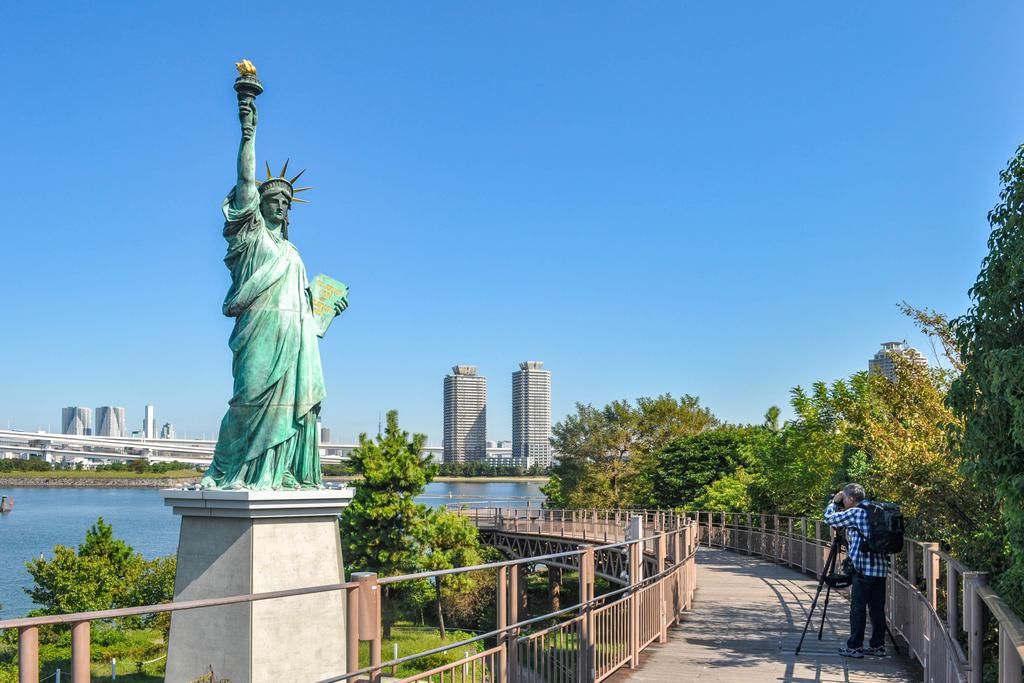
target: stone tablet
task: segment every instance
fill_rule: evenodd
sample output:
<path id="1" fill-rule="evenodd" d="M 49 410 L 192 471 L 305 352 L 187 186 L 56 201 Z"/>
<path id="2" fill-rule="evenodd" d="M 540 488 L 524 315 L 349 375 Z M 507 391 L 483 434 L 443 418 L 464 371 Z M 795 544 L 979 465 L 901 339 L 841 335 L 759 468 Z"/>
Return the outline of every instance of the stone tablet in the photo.
<path id="1" fill-rule="evenodd" d="M 309 287 L 311 296 L 312 311 L 317 320 L 318 337 L 322 338 L 336 315 L 336 305 L 347 297 L 348 287 L 344 284 L 323 274 L 319 274 L 314 278 Z"/>

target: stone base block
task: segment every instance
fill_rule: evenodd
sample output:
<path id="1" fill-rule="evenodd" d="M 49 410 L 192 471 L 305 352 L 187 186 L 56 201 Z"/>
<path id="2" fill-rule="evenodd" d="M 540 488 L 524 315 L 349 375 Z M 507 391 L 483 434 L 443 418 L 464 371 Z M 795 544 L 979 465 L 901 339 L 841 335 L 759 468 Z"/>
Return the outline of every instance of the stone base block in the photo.
<path id="1" fill-rule="evenodd" d="M 175 513 L 182 515 L 175 582 L 175 601 L 235 596 L 344 582 L 337 516 L 352 497 L 350 489 L 288 492 L 163 490 L 162 495 Z M 218 679 L 227 678 L 233 683 L 295 682 L 318 681 L 345 672 L 346 609 L 344 592 L 338 591 L 172 612 L 165 681 L 169 683 L 189 683 L 212 670 Z"/>

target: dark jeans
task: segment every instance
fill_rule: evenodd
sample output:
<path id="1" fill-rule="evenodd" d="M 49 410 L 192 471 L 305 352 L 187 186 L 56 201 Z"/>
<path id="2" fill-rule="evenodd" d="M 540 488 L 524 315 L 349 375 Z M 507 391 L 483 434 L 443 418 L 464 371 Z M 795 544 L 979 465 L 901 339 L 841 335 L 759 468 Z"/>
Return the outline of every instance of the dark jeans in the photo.
<path id="1" fill-rule="evenodd" d="M 870 613 L 872 629 L 869 647 L 880 647 L 884 645 L 885 629 L 885 615 L 884 611 L 886 594 L 886 577 L 867 576 L 855 572 L 853 579 L 851 594 L 850 620 L 851 634 L 847 642 L 848 648 L 858 648 L 863 647 L 867 612 Z"/>

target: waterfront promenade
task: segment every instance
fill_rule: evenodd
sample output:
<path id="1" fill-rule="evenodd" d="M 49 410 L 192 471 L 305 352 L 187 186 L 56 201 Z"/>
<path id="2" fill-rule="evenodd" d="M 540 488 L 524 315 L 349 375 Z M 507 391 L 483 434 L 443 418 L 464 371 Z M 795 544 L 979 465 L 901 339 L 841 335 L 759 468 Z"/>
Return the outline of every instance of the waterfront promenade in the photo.
<path id="1" fill-rule="evenodd" d="M 670 629 L 668 643 L 653 645 L 641 655 L 639 670 L 620 669 L 610 680 L 616 683 L 670 683 L 691 680 L 707 683 L 730 683 L 741 680 L 792 683 L 823 681 L 907 683 L 921 680 L 921 673 L 903 655 L 855 660 L 840 657 L 836 652 L 848 633 L 848 601 L 835 595 L 829 604 L 822 641 L 816 639 L 824 592 L 799 657 L 793 655 L 818 583 L 812 577 L 789 568 L 727 550 L 700 548 L 697 560 L 697 590 L 691 610 L 682 614 L 679 623 Z M 887 648 L 892 656 L 892 647 L 887 638 Z"/>
<path id="2" fill-rule="evenodd" d="M 747 513 L 500 508 L 452 506 L 478 526 L 482 539 L 512 559 L 484 565 L 381 578 L 367 573 L 352 582 L 88 613 L 0 621 L 0 628 L 18 629 L 20 682 L 40 682 L 38 629 L 46 624 L 72 627 L 72 666 L 86 673 L 90 664 L 90 622 L 143 614 L 221 607 L 345 591 L 346 669 L 319 682 L 381 680 L 395 667 L 452 649 L 466 655 L 430 669 L 425 661 L 396 682 L 493 680 L 501 683 L 658 682 L 697 680 L 709 683 L 740 681 L 895 683 L 923 680 L 933 683 L 1019 683 L 1024 665 L 1024 626 L 978 572 L 971 571 L 931 542 L 906 539 L 904 552 L 893 558 L 887 608 L 889 625 L 903 652 L 885 659 L 843 660 L 836 652 L 846 635 L 848 606 L 842 594 L 832 596 L 822 642 L 816 639 L 820 608 L 799 657 L 793 654 L 816 589 L 816 575 L 825 564 L 831 540 L 828 527 L 809 519 Z M 495 629 L 452 645 L 385 660 L 381 615 L 383 587 L 482 570 L 493 571 L 496 600 Z M 552 570 L 576 572 L 580 603 L 526 613 L 525 576 L 542 563 Z M 999 637 L 987 653 L 983 644 L 989 627 Z M 608 592 L 595 593 L 598 578 L 612 585 Z M 370 661 L 358 657 L 361 642 L 369 645 Z"/>

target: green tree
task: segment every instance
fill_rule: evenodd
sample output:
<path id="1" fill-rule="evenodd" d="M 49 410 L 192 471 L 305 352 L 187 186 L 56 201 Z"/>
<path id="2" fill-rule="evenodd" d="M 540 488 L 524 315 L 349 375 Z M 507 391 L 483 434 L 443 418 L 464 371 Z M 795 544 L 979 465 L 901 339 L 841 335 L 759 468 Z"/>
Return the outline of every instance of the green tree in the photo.
<path id="1" fill-rule="evenodd" d="M 553 426 L 552 445 L 559 454 L 559 463 L 552 468 L 552 480 L 542 489 L 552 507 L 624 507 L 632 504 L 644 495 L 639 476 L 649 455 L 677 438 L 697 433 L 719 424 L 708 409 L 701 407 L 697 398 L 688 395 L 676 400 L 669 393 L 653 398 L 639 398 L 636 406 L 625 400 L 613 402 L 600 409 L 591 405 L 577 404 L 575 413 Z"/>
<path id="2" fill-rule="evenodd" d="M 434 477 L 437 469 L 422 452 L 426 438 L 423 434 L 410 435 L 399 428 L 397 411 L 388 411 L 385 432 L 372 440 L 361 434 L 359 446 L 350 453 L 350 465 L 363 479 L 356 484 L 355 495 L 340 517 L 340 529 L 345 561 L 350 571 L 374 571 L 381 577 L 415 572 L 418 568 L 425 538 L 429 538 L 429 509 L 414 500 Z M 385 635 L 389 637 L 392 624 L 403 614 L 402 592 L 417 589 L 404 584 L 385 586 L 383 616 Z"/>
<path id="3" fill-rule="evenodd" d="M 692 503 L 691 508 L 697 510 L 736 512 L 748 512 L 753 509 L 750 491 L 756 479 L 741 466 L 732 473 L 723 476 L 704 488 Z"/>
<path id="4" fill-rule="evenodd" d="M 962 421 L 953 428 L 952 436 L 963 455 L 967 472 L 979 485 L 992 491 L 997 499 L 1005 566 L 994 556 L 989 567 L 977 567 L 1001 573 L 994 582 L 1010 604 L 1024 611 L 1024 527 L 1024 307 L 1024 148 L 1022 144 L 1000 176 L 1002 184 L 999 204 L 988 214 L 992 229 L 988 241 L 989 250 L 970 294 L 972 304 L 968 312 L 953 322 L 957 348 L 963 363 L 963 371 L 952 384 L 949 395 L 950 406 Z"/>
<path id="5" fill-rule="evenodd" d="M 60 545 L 54 547 L 52 559 L 39 558 L 25 564 L 33 580 L 33 586 L 25 590 L 40 607 L 34 614 L 56 614 L 137 606 L 165 602 L 173 599 L 174 558 L 163 558 L 147 561 L 123 541 L 114 537 L 112 527 L 99 518 L 87 533 L 84 542 L 75 549 Z"/>
<path id="6" fill-rule="evenodd" d="M 411 571 L 417 567 L 418 540 L 424 536 L 422 528 L 428 521 L 428 507 L 415 501 L 435 475 L 437 469 L 422 452 L 426 438 L 423 434 L 410 435 L 399 428 L 397 411 L 388 411 L 385 432 L 373 441 L 361 433 L 358 446 L 350 453 L 350 467 L 363 478 L 356 485 L 354 497 L 342 514 L 340 524 L 346 563 L 351 571 L 371 571 L 385 576 Z"/>
<path id="7" fill-rule="evenodd" d="M 911 535 L 941 542 L 961 556 L 967 553 L 973 531 L 988 516 L 984 510 L 991 505 L 987 492 L 975 486 L 962 472 L 960 455 L 951 448 L 948 432 L 959 422 L 945 402 L 951 373 L 947 370 L 924 367 L 899 354 L 893 356 L 896 378 L 893 382 L 878 374 L 866 378 L 871 400 L 854 405 L 857 410 L 848 410 L 846 419 L 849 424 L 845 479 L 855 479 L 864 485 L 872 497 L 898 502 L 908 518 Z"/>
<path id="8" fill-rule="evenodd" d="M 424 535 L 421 541 L 425 550 L 421 558 L 421 568 L 426 571 L 436 571 L 480 564 L 482 559 L 477 530 L 470 519 L 443 509 L 432 510 L 423 529 Z M 434 577 L 434 603 L 441 639 L 446 637 L 444 598 L 446 591 L 466 592 L 475 587 L 474 577 L 462 573 L 445 576 Z"/>
<path id="9" fill-rule="evenodd" d="M 842 461 L 846 437 L 846 427 L 839 405 L 855 400 L 860 387 L 839 381 L 830 386 L 823 382 L 814 383 L 809 392 L 798 386 L 791 391 L 791 404 L 796 417 L 777 429 L 767 428 L 760 433 L 761 440 L 755 445 L 758 477 L 752 485 L 751 492 L 755 508 L 761 511 L 795 515 L 816 514 L 828 493 L 835 485 L 835 477 Z M 765 423 L 774 424 L 778 416 L 768 414 Z"/>
<path id="10" fill-rule="evenodd" d="M 750 463 L 746 446 L 753 430 L 758 428 L 747 428 L 728 426 L 676 439 L 662 449 L 650 455 L 645 464 L 643 504 L 655 507 L 670 508 L 691 507 L 698 496 L 723 477 L 733 475 L 737 468 Z"/>

